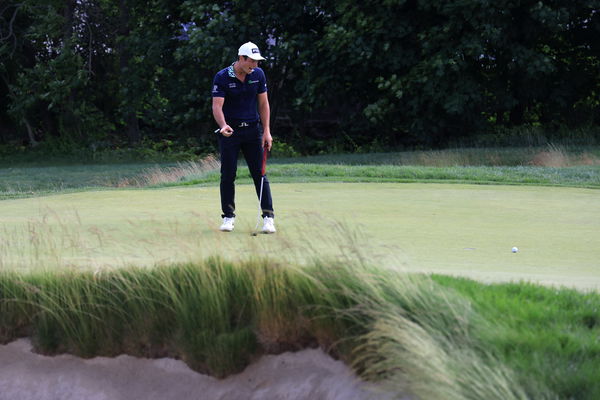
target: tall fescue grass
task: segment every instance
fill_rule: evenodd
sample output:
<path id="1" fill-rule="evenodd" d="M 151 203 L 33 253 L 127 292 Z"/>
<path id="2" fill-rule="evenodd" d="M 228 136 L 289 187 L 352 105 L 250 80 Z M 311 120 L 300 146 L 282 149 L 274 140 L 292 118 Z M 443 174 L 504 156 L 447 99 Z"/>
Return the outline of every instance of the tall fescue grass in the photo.
<path id="1" fill-rule="evenodd" d="M 102 272 L 65 270 L 24 273 L 5 271 L 0 273 L 0 341 L 6 342 L 23 335 L 30 335 L 38 351 L 48 354 L 68 352 L 82 356 L 129 354 L 148 357 L 168 356 L 181 358 L 194 369 L 220 377 L 239 371 L 258 355 L 318 346 L 349 363 L 365 378 L 379 383 L 386 391 L 400 394 L 408 392 L 420 399 L 526 399 L 526 391 L 517 384 L 513 371 L 501 364 L 477 339 L 482 320 L 467 302 L 426 277 L 406 275 L 357 263 L 322 262 L 303 267 L 285 265 L 267 258 L 230 262 L 220 258 L 209 258 L 202 262 L 147 268 L 125 268 Z M 535 391 L 535 398 L 551 398 L 542 386 Z"/>
<path id="2" fill-rule="evenodd" d="M 441 167 L 448 166 L 509 166 L 528 165 L 542 167 L 570 167 L 579 166 L 600 165 L 600 157 L 589 151 L 569 148 L 550 144 L 544 147 L 517 149 L 463 149 L 420 152 L 416 152 L 416 165 Z"/>
<path id="3" fill-rule="evenodd" d="M 136 176 L 123 179 L 117 184 L 117 187 L 141 187 L 154 186 L 169 183 L 179 182 L 185 179 L 192 179 L 200 177 L 211 171 L 217 171 L 220 167 L 220 161 L 213 155 L 209 155 L 198 161 L 179 162 L 174 166 L 163 167 L 157 166 L 145 170 L 140 174 Z"/>
<path id="4" fill-rule="evenodd" d="M 60 213 L 47 207 L 39 217 L 30 219 L 23 225 L 11 226 L 7 224 L 0 226 L 0 269 L 10 269 L 31 270 L 39 268 L 46 269 L 80 266 L 100 266 L 101 262 L 98 258 L 106 258 L 107 249 L 114 249 L 119 239 L 112 233 L 93 225 L 87 225 L 83 223 L 78 212 L 66 213 Z M 116 254 L 110 261 L 115 264 Z"/>
<path id="5" fill-rule="evenodd" d="M 548 145 L 547 148 L 540 151 L 535 154 L 530 162 L 530 165 L 546 167 L 569 167 L 583 165 L 593 166 L 600 165 L 600 158 L 591 152 L 585 151 L 574 153 L 568 151 L 563 147 L 552 145 Z"/>
<path id="6" fill-rule="evenodd" d="M 31 217 L 25 222 L 12 225 L 10 218 L 5 225 L 0 225 L 0 270 L 14 269 L 25 272 L 41 269 L 83 269 L 102 270 L 129 266 L 146 267 L 167 263 L 195 262 L 215 254 L 226 254 L 238 261 L 245 261 L 257 254 L 276 255 L 278 261 L 285 264 L 301 264 L 325 257 L 345 262 L 363 261 L 364 254 L 356 249 L 367 248 L 374 251 L 388 253 L 391 248 L 372 245 L 365 236 L 345 223 L 329 219 L 318 213 L 298 213 L 292 217 L 298 222 L 288 222 L 286 230 L 291 234 L 267 237 L 262 240 L 246 234 L 237 235 L 234 241 L 217 231 L 220 221 L 215 217 L 203 213 L 189 212 L 180 217 L 173 217 L 166 220 L 132 216 L 119 224 L 102 225 L 102 221 L 93 222 L 80 216 L 77 211 L 58 212 L 48 206 L 42 210 L 39 216 Z M 306 226 L 313 224 L 315 220 L 319 221 L 324 233 L 307 230 Z M 251 230 L 255 224 L 253 220 L 251 225 L 238 225 L 239 230 Z"/>

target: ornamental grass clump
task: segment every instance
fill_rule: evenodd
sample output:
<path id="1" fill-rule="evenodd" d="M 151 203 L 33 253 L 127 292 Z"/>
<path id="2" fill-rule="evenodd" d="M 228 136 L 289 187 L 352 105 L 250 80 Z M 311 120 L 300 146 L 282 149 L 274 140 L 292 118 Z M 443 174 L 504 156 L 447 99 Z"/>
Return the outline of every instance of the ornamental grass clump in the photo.
<path id="1" fill-rule="evenodd" d="M 361 256 L 333 261 L 318 260 L 307 266 L 284 265 L 270 258 L 252 258 L 234 262 L 213 256 L 201 262 L 143 268 L 123 268 L 103 271 L 49 270 L 26 273 L 5 272 L 0 275 L 0 331 L 4 343 L 21 335 L 30 335 L 37 351 L 48 354 L 67 352 L 82 356 L 129 354 L 147 357 L 178 357 L 197 371 L 221 377 L 240 371 L 261 354 L 318 347 L 351 365 L 363 377 L 394 393 L 411 392 L 416 398 L 475 399 L 521 399 L 526 397 L 513 379 L 512 371 L 500 364 L 478 341 L 478 331 L 486 322 L 473 311 L 468 301 L 422 275 L 411 275 L 367 265 Z"/>

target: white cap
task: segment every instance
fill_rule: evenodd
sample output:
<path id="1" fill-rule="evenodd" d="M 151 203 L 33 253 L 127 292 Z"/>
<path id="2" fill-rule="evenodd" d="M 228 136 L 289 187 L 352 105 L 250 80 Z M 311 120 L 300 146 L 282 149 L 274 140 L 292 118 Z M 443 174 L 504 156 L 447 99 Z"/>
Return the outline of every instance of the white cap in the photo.
<path id="1" fill-rule="evenodd" d="M 258 46 L 251 42 L 247 42 L 242 45 L 239 49 L 238 54 L 240 56 L 247 56 L 254 60 L 264 60 L 266 59 L 261 56 Z"/>

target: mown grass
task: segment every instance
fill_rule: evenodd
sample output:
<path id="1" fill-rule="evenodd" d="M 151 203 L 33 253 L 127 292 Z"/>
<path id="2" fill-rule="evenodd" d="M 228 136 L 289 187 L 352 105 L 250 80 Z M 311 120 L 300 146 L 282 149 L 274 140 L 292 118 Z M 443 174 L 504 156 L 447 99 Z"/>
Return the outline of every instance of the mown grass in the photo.
<path id="1" fill-rule="evenodd" d="M 434 276 L 434 280 L 445 287 L 453 289 L 470 300 L 475 310 L 494 323 L 491 329 L 479 331 L 485 336 L 482 340 L 493 350 L 493 354 L 516 371 L 518 382 L 524 387 L 533 387 L 538 382 L 543 381 L 560 399 L 600 399 L 600 318 L 600 295 L 596 293 L 582 293 L 574 290 L 549 288 L 526 283 L 484 285 L 470 280 L 443 276 Z"/>

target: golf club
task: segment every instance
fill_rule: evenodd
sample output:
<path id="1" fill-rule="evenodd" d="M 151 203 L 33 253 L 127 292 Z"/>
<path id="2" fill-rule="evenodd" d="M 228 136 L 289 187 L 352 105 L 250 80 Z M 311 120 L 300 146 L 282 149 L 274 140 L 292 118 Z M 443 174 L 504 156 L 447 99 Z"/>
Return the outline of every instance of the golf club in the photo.
<path id="1" fill-rule="evenodd" d="M 268 153 L 267 149 L 263 148 L 262 166 L 261 171 L 261 181 L 259 194 L 258 205 L 257 223 L 251 235 L 252 236 L 257 236 L 258 232 L 258 228 L 260 224 L 261 220 L 262 209 L 261 207 L 263 191 L 264 180 L 266 172 L 266 164 Z"/>

